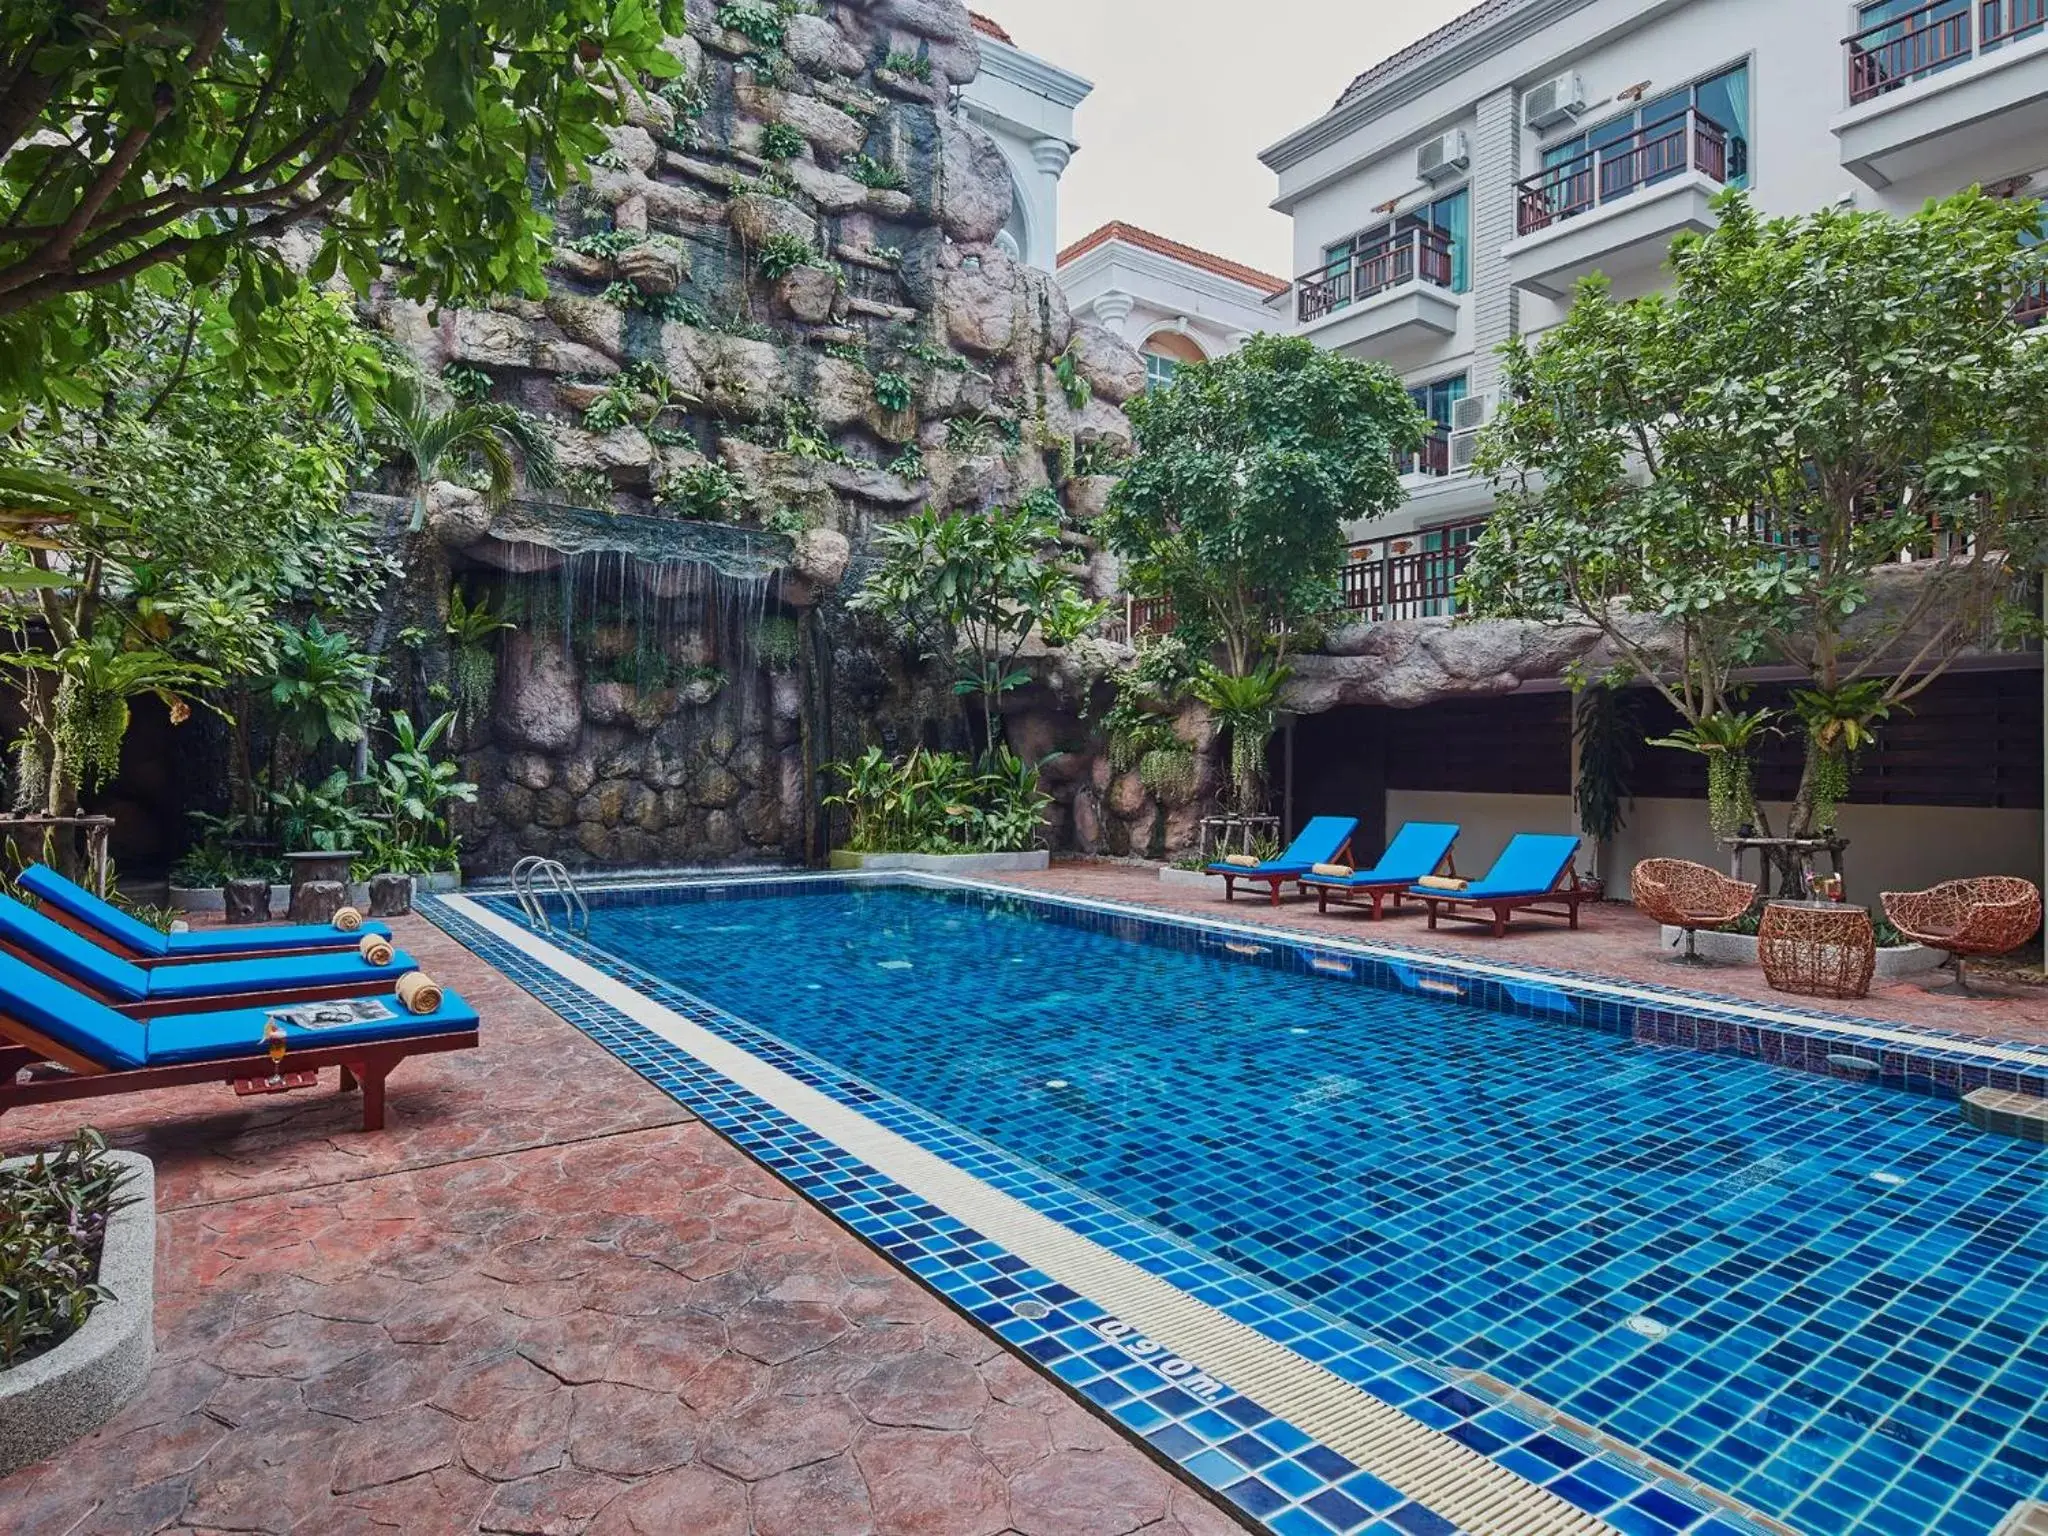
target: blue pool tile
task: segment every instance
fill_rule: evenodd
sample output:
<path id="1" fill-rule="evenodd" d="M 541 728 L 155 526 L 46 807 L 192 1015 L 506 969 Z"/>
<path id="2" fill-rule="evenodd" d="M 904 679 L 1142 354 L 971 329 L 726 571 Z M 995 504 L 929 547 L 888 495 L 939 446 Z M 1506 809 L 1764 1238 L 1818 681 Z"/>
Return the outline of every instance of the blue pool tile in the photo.
<path id="1" fill-rule="evenodd" d="M 1349 956 L 1350 981 L 1308 974 L 1317 950 L 1261 942 L 1256 955 L 1225 954 L 1199 926 L 1026 897 L 984 898 L 867 883 L 864 918 L 895 904 L 916 931 L 917 963 L 899 977 L 867 967 L 855 988 L 820 988 L 766 1023 L 806 1037 L 783 1041 L 593 947 L 585 957 L 658 1000 L 1307 1356 L 1534 1480 L 1622 1505 L 1618 1529 L 1698 1526 L 1698 1512 L 1447 1381 L 1417 1355 L 1502 1377 L 1770 1510 L 1796 1509 L 1810 1536 L 1852 1529 L 1974 1536 L 2039 1486 L 2045 1452 L 2022 1438 L 2040 1406 L 2044 1213 L 2037 1150 L 1967 1134 L 1938 1104 L 1983 1081 L 2048 1094 L 2048 1071 L 1986 1064 L 1969 1041 L 1920 1030 L 1911 1050 L 1884 1049 L 1886 1089 L 1829 1076 L 1823 1057 L 1855 1033 L 1854 1021 L 1741 1022 L 1709 995 L 1663 1011 L 1573 995 L 1574 980 L 1498 982 L 1453 959 L 1399 967 Z M 983 1020 L 985 993 L 956 1007 L 943 963 L 951 921 L 985 949 L 1010 942 L 1008 923 L 1059 927 L 1107 967 L 1150 957 L 1119 1002 L 1128 1017 L 1191 963 L 1203 966 L 1202 996 L 1170 1017 L 1205 1019 L 1205 1042 L 1276 1015 L 1290 1035 L 1261 1035 L 1250 1057 L 1314 1099 L 1289 1109 L 1319 1159 L 1357 1110 L 1370 1114 L 1357 1146 L 1400 1149 L 1408 1127 L 1384 1102 L 1409 1087 L 1494 1114 L 1545 1073 L 1587 1072 L 1596 1085 L 1545 1110 L 1517 1106 L 1506 1140 L 1473 1141 L 1464 1123 L 1427 1121 L 1431 1160 L 1391 1164 L 1347 1187 L 1386 1195 L 1358 1226 L 1282 1143 L 1186 1141 L 1194 1124 L 1260 1125 L 1267 1103 L 1248 1097 L 1248 1116 L 1176 1117 L 1208 1063 L 1178 1040 L 1154 1077 L 1176 1081 L 1173 1100 L 1125 1100 L 1104 1120 L 1080 1045 L 1097 1024 L 1035 992 L 1051 1023 L 1025 1040 L 1049 1049 L 1006 1093 L 993 1094 L 989 1040 L 952 1101 L 939 1081 L 874 1080 L 916 1036 L 900 1019 Z M 429 899 L 422 908 L 620 1056 L 1011 1341 L 1034 1353 L 1052 1341 L 1017 1326 L 1007 1304 L 1050 1285 L 1046 1277 L 772 1111 Z M 679 962 L 693 903 L 724 917 L 786 917 L 790 881 L 600 894 L 598 926 L 651 922 L 647 943 L 595 939 L 713 992 L 769 944 L 724 942 Z M 1171 1413 L 1214 1442 L 1239 1437 L 1243 1398 L 1169 1408 L 1150 1390 L 1111 1409 L 1157 1438 Z M 1055 1372 L 1104 1398 L 1147 1379 L 1087 1339 Z M 1915 1439 L 1887 1446 L 1866 1475 L 1865 1429 L 1829 1430 L 1829 1404 L 1850 1399 Z M 860 1045 L 858 1077 L 829 1061 L 892 986 L 891 1036 Z M 1287 1478 L 1326 1474 L 1297 1430 L 1259 1424 L 1259 1442 L 1294 1454 Z M 1901 1232 L 1941 1280 L 1929 1289 L 1893 1281 L 1885 1264 Z M 1465 994 L 1449 1051 L 1428 1046 L 1447 1005 L 1421 985 L 1436 979 Z M 1667 1348 L 1627 1336 L 1618 1325 L 1639 1310 L 1674 1328 Z M 1373 1012 L 1406 1011 L 1389 1029 L 1357 1029 L 1347 997 L 1378 994 Z M 1413 1047 L 1411 1063 L 1359 1073 L 1345 1058 Z M 1632 1050 L 1638 1042 L 1750 1057 L 1746 1063 Z M 1537 1154 L 1503 1167 L 1497 1153 L 1540 1131 Z M 1553 1044 L 1589 1027 L 1614 1037 L 1593 1050 Z M 860 943 L 903 943 L 889 923 L 862 922 Z M 1557 1197 L 1584 1185 L 1606 1191 L 1586 1213 Z M 801 894 L 830 903 L 855 887 L 810 880 Z M 947 1052 L 902 1059 L 906 1072 L 943 1066 Z M 820 929 L 815 910 L 795 917 L 798 944 Z M 1471 1089 L 1445 1088 L 1469 1062 L 1482 1074 Z M 1201 1246 L 1229 1228 L 1225 1266 Z M 1511 1064 L 1519 1041 L 1540 1039 L 1525 1068 Z M 1603 1106 L 1599 1121 L 1574 1121 L 1580 1100 Z M 1456 1190 L 1454 1202 L 1432 1203 L 1432 1177 Z M 1725 1151 L 1712 1137 L 1721 1125 L 1744 1131 Z M 1166 1212 L 1151 1197 L 1166 1189 L 1184 1204 Z"/>

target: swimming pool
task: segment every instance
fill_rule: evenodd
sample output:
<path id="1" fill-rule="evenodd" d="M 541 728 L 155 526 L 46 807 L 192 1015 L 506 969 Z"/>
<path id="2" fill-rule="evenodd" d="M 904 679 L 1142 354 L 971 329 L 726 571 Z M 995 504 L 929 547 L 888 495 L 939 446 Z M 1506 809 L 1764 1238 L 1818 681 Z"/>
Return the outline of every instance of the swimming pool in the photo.
<path id="1" fill-rule="evenodd" d="M 799 1049 L 1053 1174 L 1274 1288 L 1450 1371 L 1500 1381 L 1806 1532 L 1983 1533 L 2048 1484 L 2048 1167 L 2038 1148 L 1965 1130 L 1952 1103 L 1729 1059 L 1645 1047 L 1588 1029 L 1253 964 L 1221 947 L 1070 925 L 1045 905 L 912 888 L 817 881 L 801 887 L 597 902 L 589 941 Z"/>

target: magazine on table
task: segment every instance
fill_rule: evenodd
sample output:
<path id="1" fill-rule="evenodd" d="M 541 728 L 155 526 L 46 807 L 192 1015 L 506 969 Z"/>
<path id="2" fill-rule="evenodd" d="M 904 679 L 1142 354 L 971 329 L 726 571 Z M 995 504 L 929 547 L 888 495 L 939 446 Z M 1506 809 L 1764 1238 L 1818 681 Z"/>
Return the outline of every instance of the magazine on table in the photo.
<path id="1" fill-rule="evenodd" d="M 380 999 L 348 999 L 267 1011 L 268 1018 L 288 1027 L 314 1031 L 361 1023 L 381 1021 L 396 1017 L 395 1012 Z"/>

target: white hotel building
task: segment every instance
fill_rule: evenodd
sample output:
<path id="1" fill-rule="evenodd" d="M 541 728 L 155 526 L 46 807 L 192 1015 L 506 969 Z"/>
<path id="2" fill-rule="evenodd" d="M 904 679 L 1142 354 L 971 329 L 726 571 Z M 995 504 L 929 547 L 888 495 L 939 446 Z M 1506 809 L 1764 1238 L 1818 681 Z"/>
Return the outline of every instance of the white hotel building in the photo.
<path id="1" fill-rule="evenodd" d="M 1603 271 L 1623 296 L 1657 286 L 1672 237 L 1711 226 L 1710 198 L 1725 185 L 1745 186 L 1766 213 L 1802 213 L 1836 201 L 1903 212 L 1974 183 L 2035 196 L 2048 191 L 2048 0 L 1884 0 L 1861 6 L 1801 0 L 1489 0 L 1360 76 L 1331 110 L 1262 154 L 1280 182 L 1275 206 L 1293 219 L 1296 280 L 1281 321 L 1324 346 L 1394 366 L 1444 430 L 1412 467 L 1410 508 L 1394 526 L 1448 546 L 1491 507 L 1487 487 L 1466 473 L 1473 431 L 1488 417 L 1500 343 L 1556 324 L 1581 276 Z"/>
<path id="2" fill-rule="evenodd" d="M 1294 231 L 1295 283 L 1275 300 L 1274 324 L 1351 356 L 1381 360 L 1399 372 L 1440 429 L 1408 468 L 1409 501 L 1392 517 L 1356 528 L 1346 596 L 1361 618 L 1408 620 L 1447 614 L 1464 550 L 1493 506 L 1490 486 L 1468 471 L 1474 437 L 1490 414 L 1501 342 L 1557 324 L 1580 278 L 1601 271 L 1624 297 L 1658 286 L 1672 237 L 1713 225 L 1712 197 L 1725 185 L 1745 186 L 1763 212 L 1792 215 L 1835 203 L 1903 212 L 1973 184 L 2010 196 L 2048 195 L 2048 0 L 1874 0 L 1488 0 L 1361 75 L 1330 110 L 1263 153 Z M 1842 814 L 1857 894 L 1979 872 L 2043 873 L 2041 657 L 2013 654 L 1944 680 L 1887 738 Z M 1480 860 L 1511 830 L 1572 826 L 1570 713 L 1554 687 L 1398 710 L 1355 707 L 1301 720 L 1302 760 L 1342 760 L 1343 775 L 1304 788 L 1295 813 L 1365 804 L 1371 822 L 1434 814 L 1467 823 L 1459 854 Z M 1680 753 L 1638 752 L 1647 780 L 1609 870 L 1655 852 L 1718 860 Z M 1760 788 L 1769 798 L 1789 788 L 1768 755 Z"/>

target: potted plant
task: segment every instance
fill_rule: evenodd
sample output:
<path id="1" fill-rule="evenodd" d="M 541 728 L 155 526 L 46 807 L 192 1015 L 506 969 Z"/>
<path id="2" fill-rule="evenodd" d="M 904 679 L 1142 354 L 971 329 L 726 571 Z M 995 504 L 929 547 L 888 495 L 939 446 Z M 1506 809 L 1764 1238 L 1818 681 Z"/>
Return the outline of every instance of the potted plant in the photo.
<path id="1" fill-rule="evenodd" d="M 453 889 L 459 885 L 459 841 L 449 821 L 453 806 L 475 802 L 479 786 L 463 779 L 455 761 L 435 758 L 435 750 L 455 724 L 454 712 L 444 713 L 420 730 L 406 713 L 395 710 L 389 718 L 393 745 L 371 775 L 368 788 L 378 808 L 360 865 L 374 887 L 380 877 L 404 877 L 412 887 L 423 882 L 428 889 Z M 373 908 L 390 908 L 392 899 L 372 899 Z"/>

